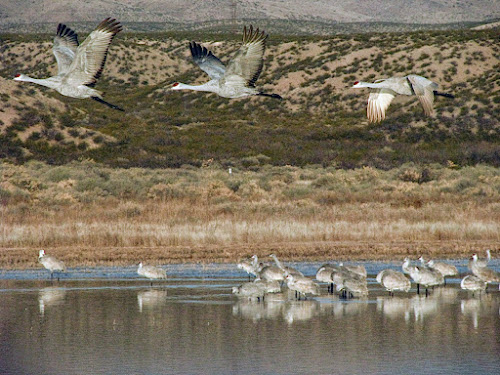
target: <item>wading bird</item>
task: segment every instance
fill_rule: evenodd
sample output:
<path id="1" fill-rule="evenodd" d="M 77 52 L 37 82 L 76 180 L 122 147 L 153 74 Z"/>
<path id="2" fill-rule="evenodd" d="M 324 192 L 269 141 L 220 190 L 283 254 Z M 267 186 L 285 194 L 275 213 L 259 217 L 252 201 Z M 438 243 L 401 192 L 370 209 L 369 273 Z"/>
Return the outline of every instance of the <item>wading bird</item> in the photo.
<path id="1" fill-rule="evenodd" d="M 443 284 L 444 284 L 444 278 L 442 274 L 438 271 L 434 271 L 425 267 L 415 266 L 410 265 L 410 259 L 405 257 L 402 267 L 404 273 L 409 275 L 417 285 L 417 295 L 420 291 L 420 285 L 424 286 L 426 290 L 426 297 L 428 294 L 428 288 Z"/>
<path id="2" fill-rule="evenodd" d="M 162 279 L 166 279 L 167 277 L 166 272 L 165 270 L 158 267 L 156 267 L 148 265 L 144 266 L 142 262 L 141 262 L 138 267 L 137 272 L 138 275 L 145 277 L 151 280 L 151 286 L 153 285 L 153 281 L 152 280 Z"/>
<path id="3" fill-rule="evenodd" d="M 318 270 L 315 277 L 319 282 L 323 282 L 327 283 L 328 287 L 328 292 L 333 294 L 334 289 L 333 278 L 333 273 L 338 272 L 340 272 L 341 268 L 340 266 L 331 264 L 323 264 Z"/>
<path id="4" fill-rule="evenodd" d="M 46 269 L 50 271 L 51 279 L 53 279 L 54 273 L 55 272 L 65 272 L 66 268 L 64 262 L 61 261 L 52 256 L 48 256 L 46 255 L 44 250 L 43 249 L 39 251 L 39 263 L 41 263 Z M 59 275 L 57 278 L 59 282 Z"/>
<path id="5" fill-rule="evenodd" d="M 482 280 L 478 277 L 474 275 L 466 275 L 461 281 L 460 285 L 462 289 L 474 292 L 479 291 L 484 291 L 486 288 L 486 282 Z"/>
<path id="6" fill-rule="evenodd" d="M 336 286 L 337 292 L 341 292 L 341 297 L 345 298 L 357 296 L 364 296 L 368 295 L 368 291 L 367 282 L 366 278 L 361 277 L 358 275 L 348 271 L 343 270 L 341 271 L 332 273 L 333 282 Z"/>
<path id="7" fill-rule="evenodd" d="M 486 267 L 491 260 L 491 250 L 487 249 L 489 250 L 486 250 L 486 258 L 484 259 L 478 259 L 476 262 L 476 264 L 480 267 Z"/>
<path id="8" fill-rule="evenodd" d="M 495 271 L 494 270 L 484 266 L 481 266 L 478 261 L 478 257 L 477 254 L 473 254 L 469 262 L 469 267 L 473 274 L 485 282 L 486 284 L 491 283 L 499 283 L 499 291 L 500 289 L 500 273 Z"/>
<path id="9" fill-rule="evenodd" d="M 355 265 L 343 264 L 343 262 L 342 262 L 338 264 L 342 269 L 358 277 L 358 278 L 362 278 L 366 279 L 367 275 L 367 273 L 366 268 L 362 265 Z"/>
<path id="10" fill-rule="evenodd" d="M 441 273 L 445 279 L 444 278 L 444 283 L 446 286 L 446 277 L 449 276 L 455 276 L 459 274 L 459 273 L 456 267 L 450 264 L 442 262 L 438 262 L 433 260 L 429 260 L 425 265 L 430 269 Z"/>
<path id="11" fill-rule="evenodd" d="M 308 294 L 313 295 L 320 295 L 320 290 L 319 285 L 315 283 L 310 279 L 306 277 L 298 275 L 294 275 L 287 273 L 286 277 L 287 287 L 291 290 L 296 292 L 296 298 L 298 292 L 298 300 L 302 294 L 306 299 Z"/>
<path id="12" fill-rule="evenodd" d="M 65 96 L 82 99 L 90 98 L 117 110 L 124 111 L 119 107 L 104 101 L 101 92 L 92 88 L 102 73 L 110 44 L 116 34 L 122 30 L 120 23 L 114 19 L 106 18 L 97 27 L 84 41 L 80 46 L 77 35 L 73 30 L 62 24 L 58 25 L 52 51 L 57 61 L 58 69 L 57 75 L 44 79 L 36 79 L 23 74 L 17 74 L 14 80 L 30 82 L 51 88 Z"/>
<path id="13" fill-rule="evenodd" d="M 274 98 L 281 99 L 281 96 L 274 94 L 267 94 L 260 91 L 255 87 L 255 83 L 260 75 L 263 67 L 263 58 L 267 36 L 264 32 L 260 32 L 258 28 L 255 31 L 251 25 L 248 30 L 245 25 L 243 33 L 243 44 L 229 63 L 227 67 L 210 51 L 195 42 L 190 42 L 190 49 L 193 60 L 203 71 L 209 75 L 211 80 L 201 85 L 192 85 L 176 82 L 171 87 L 172 90 L 181 90 L 185 89 L 189 90 L 211 92 L 215 93 L 224 98 L 241 98 L 256 95 L 266 96 Z"/>
<path id="14" fill-rule="evenodd" d="M 250 281 L 251 276 L 257 276 L 258 274 L 258 268 L 259 268 L 257 255 L 254 255 L 250 258 L 248 258 L 243 260 L 237 264 L 237 268 L 244 270 L 248 274 L 249 280 Z"/>
<path id="15" fill-rule="evenodd" d="M 414 277 L 412 276 L 415 282 L 425 287 L 426 293 L 426 297 L 428 294 L 428 288 L 444 284 L 444 277 L 440 272 L 431 270 L 430 269 L 417 267 L 416 269 L 416 273 Z"/>
<path id="16" fill-rule="evenodd" d="M 396 95 L 416 96 L 423 108 L 426 115 L 431 116 L 434 112 L 433 108 L 434 96 L 444 96 L 450 98 L 455 98 L 450 94 L 438 92 L 437 89 L 439 85 L 421 76 L 411 74 L 403 77 L 394 77 L 386 79 L 381 79 L 377 80 L 373 83 L 358 81 L 357 80 L 351 88 L 371 88 L 377 90 L 370 93 L 368 100 L 367 115 L 369 122 L 379 122 L 385 119 L 385 112 Z"/>
<path id="17" fill-rule="evenodd" d="M 390 269 L 385 269 L 380 272 L 376 277 L 377 282 L 383 286 L 389 293 L 390 295 L 394 295 L 394 291 L 397 290 L 407 292 L 411 289 L 411 284 L 410 280 L 405 277 L 403 273 Z"/>
<path id="18" fill-rule="evenodd" d="M 259 283 L 253 282 L 249 282 L 236 287 L 232 287 L 232 293 L 240 297 L 245 297 L 249 299 L 256 299 L 259 301 L 263 300 L 266 292 L 264 286 Z"/>

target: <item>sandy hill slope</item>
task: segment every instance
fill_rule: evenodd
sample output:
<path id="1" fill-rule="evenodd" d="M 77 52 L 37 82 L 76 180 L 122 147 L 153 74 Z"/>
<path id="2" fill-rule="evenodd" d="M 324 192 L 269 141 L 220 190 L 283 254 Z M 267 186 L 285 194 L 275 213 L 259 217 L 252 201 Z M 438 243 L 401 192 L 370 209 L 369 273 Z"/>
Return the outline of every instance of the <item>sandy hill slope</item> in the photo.
<path id="1" fill-rule="evenodd" d="M 0 26 L 4 27 L 15 24 L 27 24 L 95 21 L 110 16 L 118 18 L 124 22 L 152 22 L 201 23 L 207 21 L 230 19 L 257 19 L 300 20 L 336 22 L 387 22 L 429 24 L 487 20 L 500 16 L 500 2 L 488 0 L 465 1 L 461 0 L 350 0 L 339 1 L 323 0 L 251 0 L 242 1 L 222 0 L 195 0 L 191 1 L 177 0 L 166 1 L 162 0 L 141 1 L 137 0 L 118 1 L 90 0 L 83 2 L 79 0 L 39 0 L 33 1 L 3 0 L 0 5 Z"/>
<path id="2" fill-rule="evenodd" d="M 183 164 L 201 165 L 206 160 L 214 159 L 222 163 L 332 164 L 348 167 L 361 165 L 392 166 L 405 161 L 471 164 L 482 162 L 500 166 L 500 75 L 498 35 L 495 30 L 380 34 L 363 34 L 325 38 L 305 38 L 270 36 L 266 50 L 264 71 L 256 84 L 266 92 L 275 92 L 284 97 L 283 101 L 259 97 L 231 101 L 206 93 L 168 91 L 172 82 L 200 83 L 208 78 L 189 58 L 188 41 L 194 39 L 204 44 L 226 63 L 240 44 L 238 35 L 182 33 L 121 34 L 113 41 L 103 76 L 96 88 L 106 92 L 106 99 L 125 108 L 125 115 L 92 101 L 67 98 L 43 87 L 10 80 L 18 72 L 28 73 L 38 78 L 56 73 L 49 36 L 4 37 L 1 41 L 0 64 L 0 156 L 20 161 L 33 157 L 58 163 L 82 157 L 122 166 L 179 166 Z M 387 120 L 380 124 L 368 124 L 365 113 L 368 91 L 349 89 L 356 80 L 371 80 L 409 73 L 421 74 L 438 83 L 441 90 L 455 94 L 456 99 L 436 98 L 436 117 L 425 118 L 416 98 L 397 97 L 389 109 Z"/>

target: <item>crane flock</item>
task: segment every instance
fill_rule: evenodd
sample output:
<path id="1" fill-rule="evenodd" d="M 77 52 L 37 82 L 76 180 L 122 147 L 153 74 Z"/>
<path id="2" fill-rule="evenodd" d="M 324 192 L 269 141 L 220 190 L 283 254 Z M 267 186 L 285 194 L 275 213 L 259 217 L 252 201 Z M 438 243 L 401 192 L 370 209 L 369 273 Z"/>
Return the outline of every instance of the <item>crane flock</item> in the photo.
<path id="1" fill-rule="evenodd" d="M 57 61 L 58 71 L 57 75 L 44 79 L 36 79 L 23 74 L 17 74 L 13 80 L 34 83 L 51 88 L 68 97 L 83 99 L 90 98 L 113 109 L 123 111 L 121 107 L 104 101 L 102 92 L 92 88 L 102 73 L 110 44 L 117 33 L 123 30 L 121 24 L 113 18 L 105 18 L 80 46 L 76 32 L 63 24 L 59 24 L 53 42 L 53 53 Z M 263 69 L 266 44 L 268 34 L 251 25 L 243 29 L 242 44 L 226 65 L 208 49 L 195 41 L 188 43 L 193 62 L 209 76 L 210 80 L 200 85 L 192 85 L 176 82 L 171 85 L 170 90 L 188 90 L 210 92 L 229 99 L 243 98 L 256 95 L 279 99 L 283 99 L 279 94 L 273 93 L 269 94 L 258 89 L 255 85 Z M 416 96 L 423 108 L 426 116 L 434 115 L 433 105 L 435 96 L 454 97 L 450 94 L 437 91 L 439 85 L 422 76 L 411 74 L 404 76 L 379 79 L 372 83 L 356 81 L 351 88 L 369 88 L 374 90 L 368 96 L 367 115 L 369 122 L 382 122 L 385 118 L 387 109 L 396 95 Z"/>
<path id="2" fill-rule="evenodd" d="M 369 293 L 367 272 L 365 266 L 339 263 L 335 264 L 324 264 L 319 267 L 314 277 L 318 283 L 295 268 L 288 266 L 284 266 L 274 253 L 268 257 L 273 260 L 274 264 L 259 262 L 258 256 L 254 255 L 250 258 L 242 260 L 237 267 L 256 279 L 232 288 L 232 293 L 240 297 L 251 299 L 264 300 L 266 294 L 281 293 L 285 291 L 284 287 L 298 299 L 321 295 L 320 283 L 327 283 L 328 294 L 334 294 L 335 289 L 341 298 L 366 297 Z M 401 272 L 392 268 L 383 269 L 376 275 L 375 279 L 392 297 L 396 291 L 407 293 L 411 290 L 411 281 L 417 285 L 417 294 L 420 294 L 420 286 L 424 287 L 427 297 L 430 288 L 445 285 L 445 276 L 459 276 L 458 270 L 452 264 L 430 260 L 426 262 L 421 256 L 418 260 L 421 265 L 413 264 L 407 256 L 401 264 Z M 460 283 L 461 288 L 467 291 L 476 292 L 485 291 L 489 283 L 498 283 L 500 288 L 500 273 L 487 266 L 491 256 L 490 251 L 486 260 L 479 260 L 477 254 L 473 254 L 469 260 L 468 267 L 472 273 L 463 277 Z M 59 279 L 60 273 L 67 272 L 64 262 L 46 254 L 44 249 L 39 251 L 39 262 L 49 271 L 52 280 L 56 271 Z M 136 271 L 139 276 L 149 279 L 153 287 L 153 280 L 167 280 L 167 274 L 165 269 L 149 265 L 144 265 L 141 261 Z"/>

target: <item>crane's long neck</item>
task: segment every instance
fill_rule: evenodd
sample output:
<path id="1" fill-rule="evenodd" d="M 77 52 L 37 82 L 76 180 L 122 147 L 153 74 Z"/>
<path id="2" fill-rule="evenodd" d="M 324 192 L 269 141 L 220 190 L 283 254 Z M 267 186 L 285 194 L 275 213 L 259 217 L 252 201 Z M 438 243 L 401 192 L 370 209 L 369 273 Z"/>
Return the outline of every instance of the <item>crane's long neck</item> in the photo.
<path id="1" fill-rule="evenodd" d="M 51 79 L 53 77 L 51 77 L 44 79 L 39 79 L 33 78 L 23 74 L 19 77 L 16 77 L 15 80 L 19 81 L 30 82 L 47 87 L 54 89 L 58 87 L 59 85 L 59 81 L 55 81 Z"/>
<path id="2" fill-rule="evenodd" d="M 405 259 L 403 263 L 402 268 L 405 273 L 410 273 L 410 267 L 409 269 L 410 264 L 410 260 L 409 259 Z"/>
<path id="3" fill-rule="evenodd" d="M 281 268 L 279 269 L 284 270 L 284 268 L 281 263 L 274 254 L 270 256 L 274 259 L 274 260 L 278 268 Z"/>
<path id="4" fill-rule="evenodd" d="M 360 81 L 353 87 L 356 88 L 382 88 L 387 87 L 387 85 L 383 83 L 385 82 L 372 83 Z"/>
<path id="5" fill-rule="evenodd" d="M 190 85 L 182 83 L 180 83 L 173 88 L 176 90 L 184 90 L 182 89 L 189 90 L 198 91 L 211 92 L 215 92 L 215 87 L 211 80 L 210 81 L 206 83 L 201 85 Z"/>

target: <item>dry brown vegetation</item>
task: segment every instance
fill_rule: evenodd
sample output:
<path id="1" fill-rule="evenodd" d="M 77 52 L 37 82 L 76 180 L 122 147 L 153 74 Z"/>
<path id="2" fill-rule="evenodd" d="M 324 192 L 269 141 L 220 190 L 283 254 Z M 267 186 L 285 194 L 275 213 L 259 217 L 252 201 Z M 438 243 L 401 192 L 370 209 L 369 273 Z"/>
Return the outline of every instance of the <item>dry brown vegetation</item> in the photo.
<path id="1" fill-rule="evenodd" d="M 31 161 L 23 166 L 1 164 L 0 197 L 1 201 L 0 268 L 36 267 L 36 250 L 43 248 L 65 260 L 69 266 L 122 265 L 136 263 L 141 260 L 158 263 L 179 262 L 231 262 L 253 253 L 263 256 L 273 251 L 285 259 L 301 260 L 340 259 L 396 259 L 408 255 L 427 254 L 433 257 L 464 257 L 475 251 L 497 247 L 500 240 L 500 172 L 497 168 L 481 166 L 458 169 L 453 165 L 446 167 L 435 165 L 424 167 L 408 164 L 389 171 L 365 168 L 346 171 L 333 168 L 310 167 L 306 168 L 263 166 L 255 171 L 233 170 L 231 176 L 227 170 L 212 164 L 199 169 L 189 167 L 173 170 L 113 169 L 87 161 L 56 167 Z"/>

